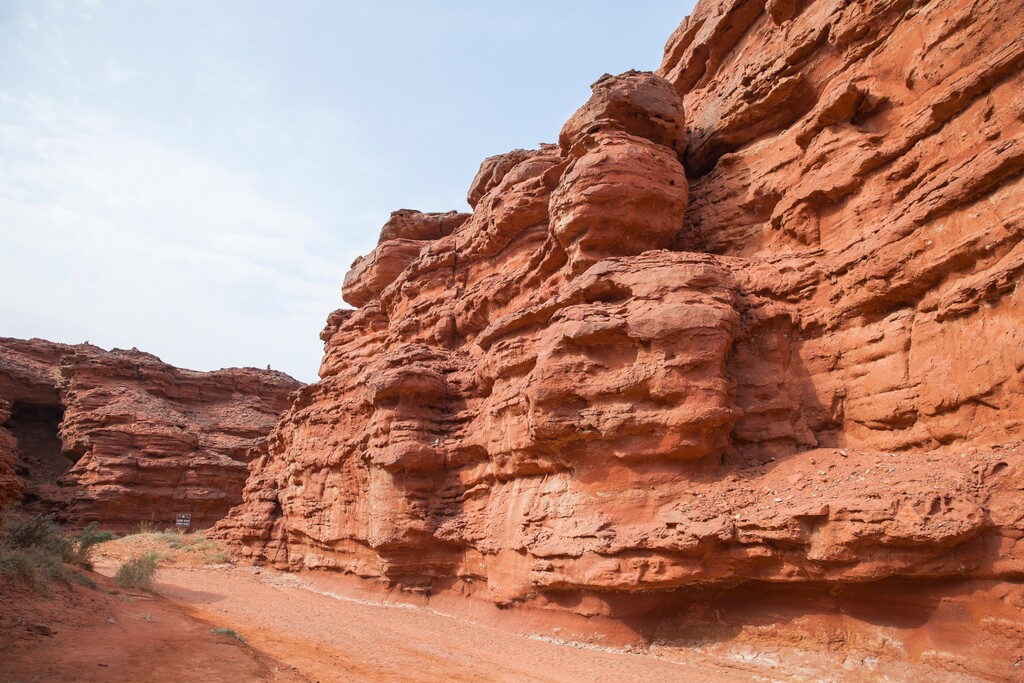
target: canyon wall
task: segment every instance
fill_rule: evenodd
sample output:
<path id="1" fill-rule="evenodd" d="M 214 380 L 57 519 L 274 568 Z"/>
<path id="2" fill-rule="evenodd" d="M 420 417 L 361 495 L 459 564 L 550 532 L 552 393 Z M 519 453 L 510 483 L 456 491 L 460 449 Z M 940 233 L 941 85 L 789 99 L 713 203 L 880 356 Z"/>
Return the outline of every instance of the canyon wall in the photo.
<path id="1" fill-rule="evenodd" d="M 72 346 L 37 340 L 0 339 L 0 502 L 12 505 L 25 504 L 30 510 L 51 511 L 74 527 L 97 521 L 105 528 L 124 530 L 146 521 L 158 526 L 174 525 L 176 513 L 191 513 L 193 527 L 209 527 L 240 501 L 249 461 L 266 451 L 268 433 L 290 403 L 289 394 L 303 385 L 282 373 L 251 368 L 235 368 L 211 372 L 197 372 L 169 366 L 153 355 L 135 350 L 105 350 L 85 344 Z"/>
<path id="2" fill-rule="evenodd" d="M 1024 2 L 900 0 L 703 0 L 670 38 L 658 74 L 632 72 L 596 81 L 591 99 L 563 127 L 557 143 L 485 159 L 468 193 L 472 214 L 395 212 L 372 253 L 353 264 L 342 291 L 355 310 L 336 310 L 328 319 L 320 381 L 304 388 L 251 468 L 244 504 L 217 528 L 244 556 L 283 568 L 336 570 L 416 593 L 469 595 L 495 604 L 642 623 L 694 613 L 697 602 L 716 614 L 730 595 L 805 595 L 801 613 L 846 614 L 877 586 L 876 599 L 922 596 L 911 612 L 927 614 L 956 595 L 983 594 L 1007 608 L 963 619 L 960 651 L 923 647 L 946 670 L 1007 675 L 1024 637 L 1024 505 L 1024 333 L 1020 278 L 1024 268 Z M 908 654 L 876 633 L 876 650 Z"/>
<path id="3" fill-rule="evenodd" d="M 86 345 L 71 346 L 38 340 L 23 340 L 0 338 L 0 517 L 4 509 L 21 504 L 26 487 L 30 487 L 29 497 L 34 496 L 34 488 L 59 478 L 72 464 L 60 452 L 61 448 L 57 431 L 63 412 L 57 388 L 60 383 L 59 367 L 61 358 L 70 353 L 100 349 Z"/>

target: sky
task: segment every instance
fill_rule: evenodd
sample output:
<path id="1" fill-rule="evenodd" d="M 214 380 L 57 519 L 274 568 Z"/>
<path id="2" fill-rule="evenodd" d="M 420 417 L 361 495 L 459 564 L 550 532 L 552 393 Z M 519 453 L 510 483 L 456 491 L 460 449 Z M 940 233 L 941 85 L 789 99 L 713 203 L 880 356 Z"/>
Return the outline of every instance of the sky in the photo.
<path id="1" fill-rule="evenodd" d="M 589 97 L 589 85 L 603 74 L 658 67 L 666 39 L 692 8 L 692 1 L 521 0 L 515 3 L 178 0 L 0 0 L 0 335 L 143 350 L 177 366 L 201 370 L 269 364 L 306 382 L 315 380 L 323 348 L 318 335 L 329 312 L 342 306 L 340 283 L 354 258 L 371 250 L 391 211 L 402 207 L 428 211 L 467 210 L 466 191 L 484 157 L 555 140 L 562 123 Z"/>

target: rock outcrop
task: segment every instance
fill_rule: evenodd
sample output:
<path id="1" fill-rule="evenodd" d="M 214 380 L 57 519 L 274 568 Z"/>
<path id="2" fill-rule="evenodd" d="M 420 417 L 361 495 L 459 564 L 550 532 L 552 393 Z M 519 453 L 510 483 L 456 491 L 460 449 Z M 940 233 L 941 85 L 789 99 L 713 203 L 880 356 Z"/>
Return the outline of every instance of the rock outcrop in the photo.
<path id="1" fill-rule="evenodd" d="M 176 513 L 191 513 L 193 527 L 209 527 L 238 502 L 247 474 L 247 463 L 265 451 L 267 435 L 289 404 L 289 394 L 303 385 L 282 373 L 245 367 L 205 373 L 181 369 L 165 364 L 153 355 L 135 350 L 105 350 L 89 345 L 66 345 L 37 340 L 0 339 L 0 492 L 4 504 L 24 503 L 32 508 L 55 512 L 65 521 L 77 527 L 98 520 L 105 528 L 125 529 L 146 521 L 158 526 L 173 525 Z"/>
<path id="2" fill-rule="evenodd" d="M 487 159 L 468 190 L 472 215 L 396 212 L 371 256 L 357 262 L 345 280 L 344 298 L 359 308 L 329 315 L 320 382 L 306 387 L 271 436 L 270 451 L 254 460 L 243 503 L 219 528 L 245 555 L 283 568 L 339 570 L 409 591 L 468 594 L 494 603 L 633 620 L 682 617 L 671 608 L 706 595 L 788 586 L 794 596 L 889 582 L 879 594 L 937 594 L 934 582 L 983 582 L 1019 611 L 1024 602 L 1013 584 L 1024 576 L 1024 337 L 1020 278 L 1024 270 L 1024 2 L 703 0 L 669 40 L 660 72 L 604 76 L 553 145 Z M 999 653 L 1024 641 L 1021 619 L 965 619 L 975 652 L 946 654 L 941 667 L 982 675 L 1013 673 Z M 847 612 L 838 597 L 820 611 Z"/>
<path id="3" fill-rule="evenodd" d="M 72 353 L 103 353 L 100 348 L 88 345 L 64 345 L 37 339 L 27 340 L 0 338 L 0 516 L 5 507 L 18 506 L 26 494 L 30 501 L 37 499 L 37 489 L 55 480 L 67 472 L 73 463 L 63 455 L 58 432 L 64 411 L 59 394 L 61 358 Z"/>

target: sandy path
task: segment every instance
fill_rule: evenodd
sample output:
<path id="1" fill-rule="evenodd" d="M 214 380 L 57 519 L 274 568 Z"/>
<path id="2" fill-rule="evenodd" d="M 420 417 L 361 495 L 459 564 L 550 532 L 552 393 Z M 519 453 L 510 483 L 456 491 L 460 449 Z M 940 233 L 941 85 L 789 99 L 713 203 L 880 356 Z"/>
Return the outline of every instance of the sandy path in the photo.
<path id="1" fill-rule="evenodd" d="M 238 631 L 253 648 L 291 668 L 290 672 L 314 681 L 696 681 L 749 681 L 751 676 L 710 665 L 706 668 L 672 662 L 645 655 L 588 650 L 541 641 L 445 616 L 425 609 L 343 599 L 315 592 L 295 577 L 267 571 L 257 575 L 250 568 L 186 569 L 161 569 L 157 590 L 203 620 Z"/>
<path id="2" fill-rule="evenodd" d="M 44 595 L 23 584 L 0 581 L 0 683 L 135 683 L 183 683 L 195 681 L 269 681 L 293 683 L 304 680 L 283 664 L 230 637 L 211 633 L 212 625 L 185 612 L 179 603 L 145 591 L 124 589 L 98 575 L 91 575 L 98 585 L 94 588 L 54 579 Z"/>

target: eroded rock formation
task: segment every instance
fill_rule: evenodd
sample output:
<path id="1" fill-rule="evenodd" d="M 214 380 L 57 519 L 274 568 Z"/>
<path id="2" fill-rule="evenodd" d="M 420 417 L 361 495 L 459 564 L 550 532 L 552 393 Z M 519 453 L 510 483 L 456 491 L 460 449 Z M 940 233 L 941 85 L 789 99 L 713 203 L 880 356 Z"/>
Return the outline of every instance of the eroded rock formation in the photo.
<path id="1" fill-rule="evenodd" d="M 634 619 L 738 586 L 787 586 L 807 594 L 886 581 L 981 581 L 1020 613 L 1024 599 L 1014 583 L 1024 576 L 1024 426 L 1024 316 L 1018 282 L 1024 270 L 1024 3 L 1006 2 L 704 0 L 670 38 L 658 75 L 632 72 L 598 80 L 591 100 L 564 125 L 558 144 L 486 159 L 468 192 L 472 215 L 397 212 L 383 230 L 380 245 L 345 278 L 344 298 L 359 308 L 330 314 L 320 382 L 304 388 L 253 467 L 244 502 L 219 528 L 252 559 L 292 569 L 335 569 L 412 591 L 465 593 L 496 603 Z M 1021 621 L 968 619 L 972 639 L 992 649 L 951 655 L 942 666 L 972 673 L 1013 673 L 998 651 L 1024 641 Z M 939 595 L 906 582 L 900 590 Z M 823 610 L 845 611 L 839 597 Z"/>
<path id="2" fill-rule="evenodd" d="M 289 394 L 302 384 L 282 373 L 242 367 L 206 373 L 180 369 L 166 364 L 153 355 L 135 350 L 106 351 L 94 346 L 57 344 L 40 340 L 0 339 L 0 492 L 4 504 L 26 503 L 31 507 L 55 512 L 76 527 L 98 520 L 105 528 L 124 529 L 142 522 L 173 526 L 176 512 L 191 513 L 193 527 L 207 527 L 222 518 L 239 501 L 249 461 L 266 450 L 266 436 L 289 404 Z"/>
<path id="3" fill-rule="evenodd" d="M 71 466 L 71 461 L 63 456 L 57 431 L 64 415 L 58 393 L 60 360 L 65 354 L 99 348 L 56 344 L 40 340 L 21 340 L 0 338 L 0 515 L 4 508 L 20 503 L 27 486 L 34 489 L 63 475 Z"/>

